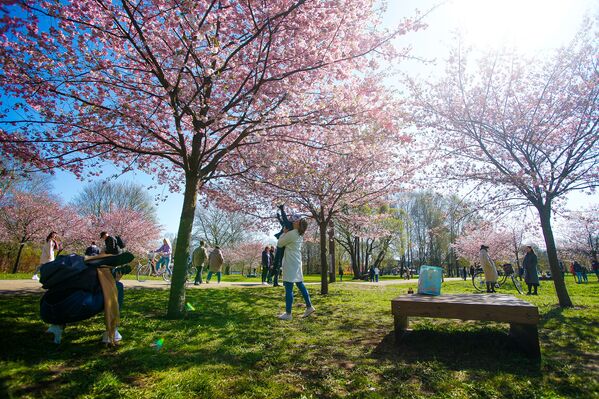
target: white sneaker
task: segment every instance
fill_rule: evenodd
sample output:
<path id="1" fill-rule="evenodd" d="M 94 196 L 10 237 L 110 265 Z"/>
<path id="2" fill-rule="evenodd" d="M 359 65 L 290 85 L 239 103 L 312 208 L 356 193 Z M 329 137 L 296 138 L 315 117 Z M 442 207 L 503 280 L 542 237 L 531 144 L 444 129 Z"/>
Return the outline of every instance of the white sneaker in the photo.
<path id="1" fill-rule="evenodd" d="M 315 312 L 315 308 L 312 306 L 308 308 L 307 307 L 302 317 L 307 317 L 313 313 Z"/>
<path id="2" fill-rule="evenodd" d="M 60 344 L 63 331 L 63 329 L 58 325 L 52 324 L 52 326 L 51 324 L 45 333 L 49 333 L 54 334 L 54 343 L 56 344 Z"/>
<path id="3" fill-rule="evenodd" d="M 38 274 L 34 274 L 32 277 L 32 281 L 33 280 L 39 281 L 39 277 Z"/>
<path id="4" fill-rule="evenodd" d="M 284 313 L 277 317 L 281 320 L 292 320 L 292 314 L 288 313 Z"/>
<path id="5" fill-rule="evenodd" d="M 118 330 L 115 330 L 115 332 L 114 341 L 117 342 L 123 339 L 122 338 L 122 337 Z M 108 336 L 108 332 L 104 332 L 103 336 L 102 337 L 102 342 L 105 343 L 110 343 Z"/>

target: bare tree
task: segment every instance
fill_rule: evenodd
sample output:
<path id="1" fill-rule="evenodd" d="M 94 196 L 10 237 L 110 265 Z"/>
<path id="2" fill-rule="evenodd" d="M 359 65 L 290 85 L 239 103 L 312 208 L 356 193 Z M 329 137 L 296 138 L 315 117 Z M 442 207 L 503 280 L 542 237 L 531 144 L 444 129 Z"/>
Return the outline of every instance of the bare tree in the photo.
<path id="1" fill-rule="evenodd" d="M 92 183 L 86 186 L 81 193 L 74 198 L 73 204 L 82 215 L 100 217 L 104 214 L 108 213 L 112 210 L 123 209 L 139 212 L 151 220 L 156 222 L 156 209 L 152 199 L 146 188 L 133 182 L 124 182 L 104 181 Z"/>

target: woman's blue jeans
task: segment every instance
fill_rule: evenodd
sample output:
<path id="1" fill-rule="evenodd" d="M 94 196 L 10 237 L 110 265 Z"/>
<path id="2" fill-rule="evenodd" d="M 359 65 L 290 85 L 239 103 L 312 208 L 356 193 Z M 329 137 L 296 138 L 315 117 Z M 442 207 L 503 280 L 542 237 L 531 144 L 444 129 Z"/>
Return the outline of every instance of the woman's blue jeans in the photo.
<path id="1" fill-rule="evenodd" d="M 286 313 L 291 314 L 292 312 L 292 307 L 294 299 L 293 292 L 293 287 L 294 283 L 285 281 L 283 282 L 285 289 Z M 295 282 L 296 285 L 300 291 L 308 308 L 312 306 L 309 294 L 303 282 Z"/>
<path id="2" fill-rule="evenodd" d="M 155 268 L 157 273 L 159 273 L 160 268 L 163 266 L 165 266 L 167 271 L 170 273 L 171 273 L 170 266 L 170 255 L 166 256 L 162 256 L 158 262 L 156 264 Z"/>
<path id="3" fill-rule="evenodd" d="M 222 272 L 215 272 L 216 274 L 218 283 L 220 283 L 222 274 Z M 206 281 L 209 282 L 212 276 L 213 272 L 211 271 L 209 271 L 207 276 Z"/>

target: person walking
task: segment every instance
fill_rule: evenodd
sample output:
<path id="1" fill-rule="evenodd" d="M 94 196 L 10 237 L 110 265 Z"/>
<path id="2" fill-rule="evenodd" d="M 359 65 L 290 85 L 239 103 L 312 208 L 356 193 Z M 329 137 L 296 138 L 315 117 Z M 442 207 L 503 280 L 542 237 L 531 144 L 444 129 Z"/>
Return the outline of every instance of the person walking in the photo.
<path id="1" fill-rule="evenodd" d="M 373 272 L 374 270 L 374 282 L 378 283 L 379 281 L 380 269 L 376 266 L 375 265 Z"/>
<path id="2" fill-rule="evenodd" d="M 532 295 L 538 295 L 537 290 L 539 286 L 538 268 L 538 259 L 532 247 L 527 245 L 525 249 L 526 253 L 522 264 L 524 271 L 524 280 L 527 285 L 528 289 L 527 295 L 531 295 L 531 288 L 534 287 L 534 292 L 532 292 Z"/>
<path id="3" fill-rule="evenodd" d="M 339 276 L 340 282 L 342 282 L 344 271 L 343 272 L 343 268 L 340 264 L 338 271 L 339 271 Z"/>
<path id="4" fill-rule="evenodd" d="M 264 285 L 268 285 L 267 280 L 267 279 L 269 272 L 271 260 L 270 253 L 270 249 L 267 245 L 262 252 L 261 257 L 261 276 L 262 284 Z"/>
<path id="5" fill-rule="evenodd" d="M 498 274 L 494 263 L 491 259 L 488 253 L 489 247 L 485 245 L 481 245 L 479 253 L 479 260 L 484 271 L 487 291 L 487 293 L 495 293 L 495 285 L 498 279 Z"/>
<path id="6" fill-rule="evenodd" d="M 462 277 L 465 282 L 467 278 L 467 270 L 465 266 L 463 266 L 462 271 Z"/>
<path id="7" fill-rule="evenodd" d="M 293 294 L 294 283 L 297 286 L 305 301 L 306 307 L 303 317 L 311 315 L 316 310 L 313 306 L 308 292 L 303 281 L 302 260 L 301 251 L 303 240 L 303 236 L 307 228 L 307 222 L 305 218 L 297 218 L 292 216 L 289 221 L 293 223 L 293 230 L 287 230 L 280 237 L 277 243 L 277 247 L 285 248 L 282 264 L 283 277 L 282 278 L 285 289 L 285 312 L 278 317 L 282 320 L 292 320 L 292 308 L 294 299 Z"/>
<path id="8" fill-rule="evenodd" d="M 369 282 L 374 282 L 374 275 L 375 277 L 374 267 L 371 266 L 369 269 Z"/>
<path id="9" fill-rule="evenodd" d="M 194 281 L 194 285 L 198 285 L 202 284 L 202 278 L 204 265 L 208 257 L 207 252 L 205 247 L 205 243 L 202 239 L 200 242 L 200 246 L 195 249 L 192 255 L 192 266 L 196 268 L 197 272 Z"/>
<path id="10" fill-rule="evenodd" d="M 586 266 L 582 266 L 581 264 L 582 277 L 584 281 L 584 283 L 588 283 L 588 275 L 587 277 L 588 270 Z"/>
<path id="11" fill-rule="evenodd" d="M 39 275 L 40 269 L 42 265 L 49 262 L 54 261 L 57 254 L 61 249 L 61 243 L 56 232 L 52 230 L 48 235 L 42 248 L 42 252 L 40 258 L 40 262 L 33 275 L 31 279 L 39 281 Z"/>
<path id="12" fill-rule="evenodd" d="M 583 273 L 582 266 L 576 261 L 574 261 L 573 264 L 573 271 L 576 277 L 577 283 L 577 284 L 581 284 L 583 280 Z"/>
<path id="13" fill-rule="evenodd" d="M 219 246 L 217 244 L 209 255 L 209 271 L 206 279 L 206 283 L 209 283 L 213 273 L 216 273 L 217 279 L 217 283 L 221 283 L 222 271 L 222 266 L 224 262 L 224 258 Z"/>
<path id="14" fill-rule="evenodd" d="M 592 270 L 593 272 L 596 276 L 599 282 L 599 261 L 596 260 L 596 259 L 592 261 Z"/>

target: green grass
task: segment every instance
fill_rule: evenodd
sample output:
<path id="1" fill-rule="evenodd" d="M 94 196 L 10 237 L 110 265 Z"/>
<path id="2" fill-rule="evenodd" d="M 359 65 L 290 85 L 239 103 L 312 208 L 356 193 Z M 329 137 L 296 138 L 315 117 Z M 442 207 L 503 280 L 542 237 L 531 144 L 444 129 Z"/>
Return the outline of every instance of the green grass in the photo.
<path id="1" fill-rule="evenodd" d="M 116 349 L 106 348 L 98 341 L 105 325 L 101 316 L 68 327 L 61 345 L 56 347 L 44 333 L 45 325 L 38 319 L 38 296 L 0 296 L 0 327 L 5 340 L 0 354 L 0 397 L 33 398 L 426 398 L 597 398 L 599 389 L 597 380 L 599 343 L 599 284 L 577 285 L 569 283 L 570 293 L 577 307 L 563 310 L 557 307 L 551 283 L 543 283 L 538 297 L 525 297 L 538 306 L 541 312 L 540 337 L 543 356 L 540 364 L 525 357 L 507 337 L 508 325 L 489 322 L 465 322 L 441 319 L 414 319 L 411 325 L 414 330 L 400 345 L 394 345 L 389 300 L 417 284 L 414 280 L 409 286 L 332 285 L 327 297 L 317 295 L 317 286 L 308 286 L 318 313 L 314 317 L 283 322 L 273 317 L 284 308 L 283 289 L 247 289 L 189 290 L 187 299 L 196 308 L 184 320 L 174 321 L 163 318 L 169 292 L 154 290 L 127 290 L 120 331 L 125 339 Z M 444 284 L 443 293 L 473 292 L 469 282 L 451 281 Z M 165 339 L 161 350 L 151 346 L 159 338 Z M 294 312 L 298 316 L 304 309 L 298 306 Z"/>

